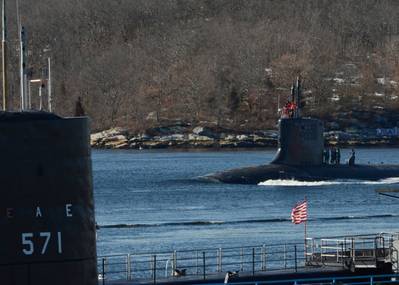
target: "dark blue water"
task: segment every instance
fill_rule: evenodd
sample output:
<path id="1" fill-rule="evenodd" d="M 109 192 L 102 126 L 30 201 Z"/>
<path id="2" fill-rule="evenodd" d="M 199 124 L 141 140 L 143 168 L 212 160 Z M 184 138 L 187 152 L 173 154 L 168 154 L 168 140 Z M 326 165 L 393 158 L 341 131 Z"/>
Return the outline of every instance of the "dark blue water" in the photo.
<path id="1" fill-rule="evenodd" d="M 294 181 L 269 181 L 264 185 L 235 185 L 203 182 L 195 178 L 209 173 L 230 168 L 267 163 L 273 158 L 274 150 L 260 151 L 186 152 L 162 151 L 93 151 L 94 190 L 97 222 L 102 227 L 98 233 L 98 254 L 131 253 L 142 252 L 253 245 L 297 241 L 303 240 L 303 225 L 293 225 L 290 221 L 290 212 L 295 203 L 301 200 L 306 196 L 309 202 L 309 215 L 308 230 L 309 236 L 327 236 L 398 231 L 399 227 L 399 200 L 378 195 L 374 190 L 382 188 L 399 188 L 399 178 L 376 182 L 343 181 L 314 183 L 301 183 Z M 357 149 L 357 159 L 359 163 L 387 163 L 399 164 L 399 149 Z M 342 150 L 342 158 L 349 157 L 349 150 Z"/>

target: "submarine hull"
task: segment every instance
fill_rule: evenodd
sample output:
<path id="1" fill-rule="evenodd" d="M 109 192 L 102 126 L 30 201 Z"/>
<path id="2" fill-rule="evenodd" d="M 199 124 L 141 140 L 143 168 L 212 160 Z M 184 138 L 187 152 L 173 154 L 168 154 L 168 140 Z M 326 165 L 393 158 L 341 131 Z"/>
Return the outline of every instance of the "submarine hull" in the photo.
<path id="1" fill-rule="evenodd" d="M 269 180 L 284 180 L 289 179 L 301 181 L 310 181 L 343 180 L 367 180 L 374 181 L 394 177 L 399 177 L 399 165 L 357 165 L 353 166 L 345 165 L 328 165 L 306 166 L 293 166 L 278 164 L 270 164 L 268 165 L 262 165 L 229 170 L 212 174 L 205 176 L 207 180 L 215 181 L 224 183 L 243 184 L 257 184 Z"/>
<path id="2" fill-rule="evenodd" d="M 0 216 L 2 231 L 0 239 L 0 284 L 37 285 L 64 285 L 77 284 L 98 285 L 95 223 L 91 158 L 89 139 L 89 121 L 87 117 L 69 118 L 62 118 L 50 113 L 40 112 L 0 112 L 0 150 L 2 161 L 0 168 L 1 189 Z"/>

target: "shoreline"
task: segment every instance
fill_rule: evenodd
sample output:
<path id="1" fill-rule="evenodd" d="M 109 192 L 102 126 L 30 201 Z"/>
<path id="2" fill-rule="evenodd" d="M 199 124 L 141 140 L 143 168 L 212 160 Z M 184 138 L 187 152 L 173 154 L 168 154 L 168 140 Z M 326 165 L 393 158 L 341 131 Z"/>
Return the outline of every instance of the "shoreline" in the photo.
<path id="1" fill-rule="evenodd" d="M 120 128 L 114 128 L 97 133 L 91 134 L 91 147 L 95 149 L 135 149 L 139 150 L 146 149 L 196 150 L 224 150 L 247 149 L 276 149 L 278 145 L 278 130 L 273 130 L 257 131 L 245 133 L 235 132 L 230 130 L 217 132 L 217 131 L 204 127 L 197 127 L 189 131 L 183 132 L 174 132 L 170 130 L 154 133 L 131 134 L 127 130 Z M 399 147 L 399 136 L 382 136 L 370 131 L 347 132 L 341 131 L 324 132 L 325 147 L 332 147 L 348 148 L 357 147 Z"/>
<path id="2" fill-rule="evenodd" d="M 143 148 L 125 146 L 121 147 L 117 147 L 103 146 L 92 145 L 91 148 L 95 150 L 152 150 L 179 151 L 185 151 L 189 152 L 191 151 L 195 152 L 196 151 L 200 152 L 205 151 L 246 151 L 277 150 L 277 144 L 274 146 L 257 146 L 257 145 L 249 147 L 247 146 L 223 147 L 217 146 L 213 146 L 205 147 L 196 145 L 174 146 L 148 147 L 141 147 Z M 395 143 L 378 142 L 376 143 L 357 143 L 345 144 L 333 142 L 326 142 L 326 147 L 338 147 L 342 149 L 359 148 L 399 148 L 399 142 Z"/>

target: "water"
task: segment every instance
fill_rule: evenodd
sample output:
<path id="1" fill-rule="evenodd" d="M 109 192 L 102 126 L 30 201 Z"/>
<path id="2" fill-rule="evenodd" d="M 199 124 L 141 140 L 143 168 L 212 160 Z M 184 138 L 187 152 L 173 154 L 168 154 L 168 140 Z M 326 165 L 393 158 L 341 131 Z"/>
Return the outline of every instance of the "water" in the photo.
<path id="1" fill-rule="evenodd" d="M 188 152 L 160 151 L 117 151 L 95 150 L 93 154 L 94 189 L 97 223 L 102 227 L 98 233 L 98 255 L 122 253 L 153 252 L 176 250 L 255 245 L 299 241 L 303 240 L 303 225 L 295 225 L 290 222 L 290 211 L 295 204 L 306 196 L 308 200 L 308 235 L 313 237 L 399 231 L 399 200 L 378 195 L 374 190 L 382 188 L 398 188 L 399 179 L 390 179 L 378 182 L 364 181 L 303 182 L 293 181 L 267 181 L 259 185 L 235 185 L 201 182 L 197 177 L 224 169 L 267 163 L 273 158 L 275 150 L 256 151 Z M 372 163 L 399 164 L 399 149 L 383 149 L 358 149 L 356 153 L 358 163 Z M 342 150 L 342 158 L 349 157 L 349 150 Z"/>

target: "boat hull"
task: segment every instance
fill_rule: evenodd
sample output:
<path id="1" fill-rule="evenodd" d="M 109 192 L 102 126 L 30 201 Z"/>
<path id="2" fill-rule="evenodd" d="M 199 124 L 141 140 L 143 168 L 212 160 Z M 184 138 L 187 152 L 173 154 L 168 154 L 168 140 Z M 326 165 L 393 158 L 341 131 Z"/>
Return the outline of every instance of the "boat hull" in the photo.
<path id="1" fill-rule="evenodd" d="M 307 166 L 292 166 L 280 164 L 269 164 L 267 165 L 262 165 L 229 170 L 221 172 L 214 173 L 206 176 L 207 179 L 224 183 L 243 184 L 257 184 L 268 180 L 289 179 L 301 181 L 317 181 L 340 180 L 364 180 L 377 181 L 383 179 L 394 177 L 399 177 L 399 165 L 357 165 L 353 166 L 345 165 L 329 165 Z"/>

